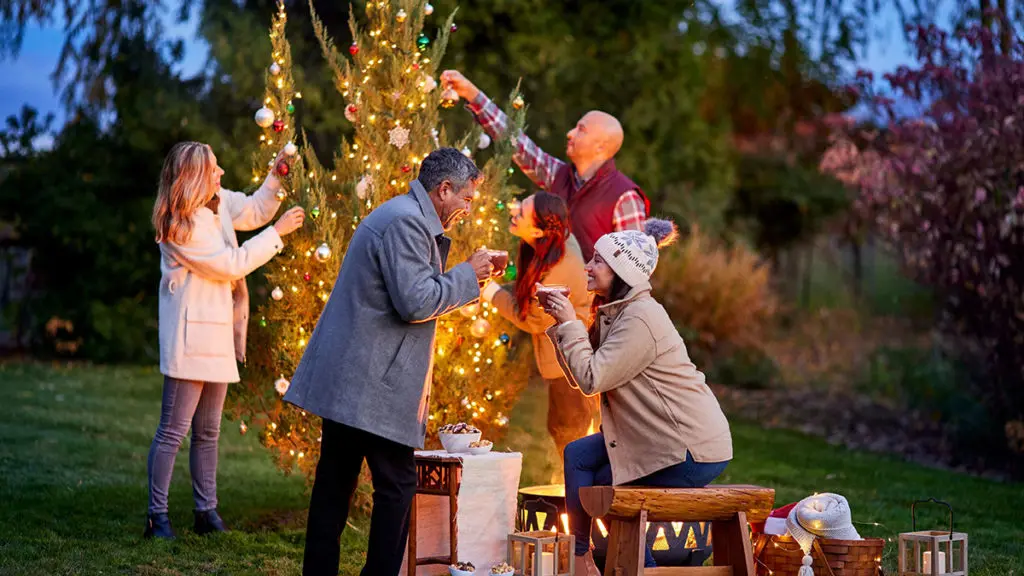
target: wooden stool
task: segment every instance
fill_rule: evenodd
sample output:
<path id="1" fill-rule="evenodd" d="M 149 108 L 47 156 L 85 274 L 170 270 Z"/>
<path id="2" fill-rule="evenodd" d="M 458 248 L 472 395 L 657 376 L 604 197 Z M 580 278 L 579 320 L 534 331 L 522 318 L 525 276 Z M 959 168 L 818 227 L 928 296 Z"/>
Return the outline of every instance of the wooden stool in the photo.
<path id="1" fill-rule="evenodd" d="M 603 517 L 608 525 L 608 552 L 603 576 L 640 576 L 644 574 L 662 576 L 755 576 L 754 560 L 747 522 L 760 522 L 767 518 L 774 503 L 774 490 L 755 486 L 713 485 L 704 488 L 688 489 L 673 489 L 599 486 L 582 488 L 580 492 L 581 503 L 586 512 L 595 518 Z M 712 521 L 713 567 L 668 567 L 643 570 L 646 525 L 650 522 L 678 521 L 683 522 Z"/>
<path id="2" fill-rule="evenodd" d="M 417 565 L 440 565 L 449 566 L 457 561 L 458 537 L 457 519 L 459 486 L 461 482 L 462 461 L 456 457 L 424 457 L 416 456 L 417 476 L 417 490 L 410 508 L 409 520 L 407 576 L 416 576 Z M 445 496 L 449 497 L 449 522 L 450 552 L 448 556 L 441 556 L 418 558 L 416 551 L 417 517 L 417 499 L 420 494 Z"/>

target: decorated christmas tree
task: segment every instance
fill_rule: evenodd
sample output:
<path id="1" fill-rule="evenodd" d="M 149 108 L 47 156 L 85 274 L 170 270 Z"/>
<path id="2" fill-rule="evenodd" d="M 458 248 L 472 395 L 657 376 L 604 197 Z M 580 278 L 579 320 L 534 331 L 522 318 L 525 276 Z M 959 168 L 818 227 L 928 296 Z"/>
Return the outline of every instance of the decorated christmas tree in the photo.
<path id="1" fill-rule="evenodd" d="M 311 477 L 319 454 L 320 420 L 281 401 L 343 262 L 348 241 L 361 219 L 387 199 L 406 193 L 422 159 L 438 146 L 455 145 L 466 154 L 493 153 L 482 169 L 484 177 L 471 215 L 448 233 L 454 239 L 448 265 L 458 264 L 479 246 L 512 250 L 517 243 L 507 230 L 508 210 L 516 191 L 508 185 L 513 142 L 507 138 L 491 147 L 489 138 L 478 130 L 449 145 L 445 131 L 439 124 L 439 107 L 452 108 L 458 98 L 454 91 L 439 89 L 436 79 L 449 34 L 456 31 L 453 13 L 432 36 L 424 32 L 424 23 L 430 21 L 434 7 L 420 0 L 367 2 L 362 25 L 353 11 L 349 21 L 354 43 L 340 52 L 314 12 L 314 29 L 335 76 L 354 135 L 343 141 L 330 169 L 323 166 L 310 148 L 303 146 L 291 166 L 269 165 L 282 143 L 294 140 L 297 130 L 292 118 L 299 95 L 292 83 L 290 51 L 285 35 L 286 13 L 280 4 L 271 29 L 272 57 L 268 65 L 266 97 L 255 121 L 263 128 L 254 168 L 254 181 L 261 181 L 268 169 L 286 173 L 285 205 L 304 205 L 308 215 L 304 228 L 288 238 L 284 251 L 263 268 L 272 298 L 253 313 L 242 385 L 232 387 L 227 411 L 238 420 L 241 433 L 254 430 L 285 472 L 297 468 Z M 468 306 L 438 322 L 428 445 L 437 446 L 434 433 L 444 423 L 465 421 L 479 427 L 488 439 L 499 440 L 507 427 L 509 412 L 526 381 L 531 359 L 527 346 L 517 347 L 512 327 L 485 304 Z M 522 129 L 525 113 L 521 97 L 514 92 L 513 134 Z M 504 280 L 514 280 L 517 268 L 509 264 Z"/>

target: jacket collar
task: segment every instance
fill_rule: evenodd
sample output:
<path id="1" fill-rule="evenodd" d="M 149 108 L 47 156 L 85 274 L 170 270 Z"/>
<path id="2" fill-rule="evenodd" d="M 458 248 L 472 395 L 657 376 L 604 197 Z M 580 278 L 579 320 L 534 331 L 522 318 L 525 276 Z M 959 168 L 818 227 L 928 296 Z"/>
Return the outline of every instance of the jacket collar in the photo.
<path id="1" fill-rule="evenodd" d="M 631 288 L 622 299 L 602 305 L 598 309 L 601 313 L 610 316 L 615 316 L 627 305 L 645 295 L 649 294 L 652 288 L 649 282 L 646 281 Z"/>
<path id="2" fill-rule="evenodd" d="M 438 214 L 427 192 L 422 184 L 416 178 L 410 182 L 410 193 L 419 205 L 422 212 L 427 221 L 429 232 L 435 237 L 443 235 L 444 230 Z"/>

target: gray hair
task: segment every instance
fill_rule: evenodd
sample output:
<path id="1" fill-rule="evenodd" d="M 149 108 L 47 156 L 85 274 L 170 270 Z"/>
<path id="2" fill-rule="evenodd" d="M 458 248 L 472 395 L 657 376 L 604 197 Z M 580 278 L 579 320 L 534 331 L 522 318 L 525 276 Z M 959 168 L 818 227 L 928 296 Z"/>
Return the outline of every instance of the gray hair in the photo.
<path id="1" fill-rule="evenodd" d="M 435 150 L 425 157 L 419 169 L 418 180 L 429 193 L 435 191 L 444 180 L 449 180 L 456 192 L 461 191 L 470 181 L 475 180 L 480 176 L 480 171 L 472 160 L 454 148 L 444 147 Z"/>

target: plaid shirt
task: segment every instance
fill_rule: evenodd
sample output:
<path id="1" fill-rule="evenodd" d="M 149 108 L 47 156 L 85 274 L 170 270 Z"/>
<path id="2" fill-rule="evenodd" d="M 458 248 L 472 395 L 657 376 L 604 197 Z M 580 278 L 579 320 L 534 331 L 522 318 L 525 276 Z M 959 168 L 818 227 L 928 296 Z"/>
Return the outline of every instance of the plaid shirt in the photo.
<path id="1" fill-rule="evenodd" d="M 550 189 L 556 174 L 565 162 L 545 152 L 524 132 L 517 137 L 517 144 L 513 159 L 523 172 L 539 187 L 546 190 Z M 646 218 L 645 203 L 636 190 L 630 190 L 621 195 L 614 208 L 613 227 L 615 231 L 632 229 L 641 231 Z M 484 130 L 493 139 L 501 138 L 507 130 L 508 118 L 502 110 L 481 91 L 474 101 L 468 103 L 467 107 Z M 579 190 L 585 182 L 576 172 L 573 166 L 575 190 Z"/>

